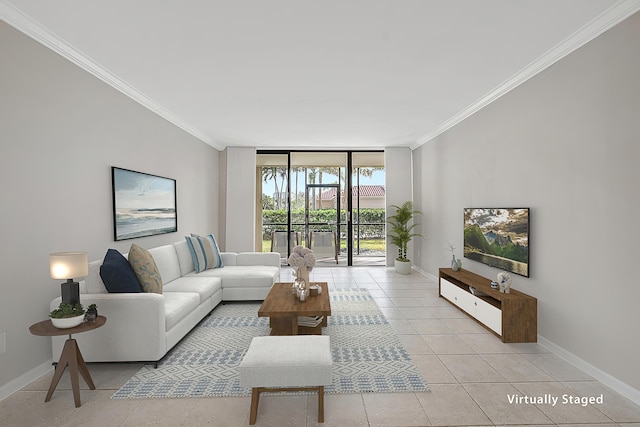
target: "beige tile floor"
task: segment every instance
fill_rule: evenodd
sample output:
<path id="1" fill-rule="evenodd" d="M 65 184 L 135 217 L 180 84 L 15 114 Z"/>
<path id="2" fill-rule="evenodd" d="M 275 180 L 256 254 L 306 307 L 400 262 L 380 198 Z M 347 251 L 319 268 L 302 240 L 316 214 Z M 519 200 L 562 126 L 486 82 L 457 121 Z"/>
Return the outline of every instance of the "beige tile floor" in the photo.
<path id="1" fill-rule="evenodd" d="M 505 344 L 437 296 L 437 282 L 416 273 L 403 277 L 386 267 L 316 268 L 312 273 L 312 280 L 329 282 L 331 288 L 367 288 L 374 297 L 430 386 L 432 392 L 412 393 L 326 395 L 324 426 L 366 426 L 493 425 L 640 426 L 640 407 L 602 384 L 537 344 Z M 43 402 L 52 374 L 44 376 L 0 403 L 0 426 L 199 426 L 248 426 L 249 398 L 214 398 L 139 400 L 111 400 L 110 396 L 139 369 L 139 364 L 89 364 L 97 390 L 88 390 L 81 380 L 82 407 L 75 409 L 69 380 L 66 373 L 49 403 Z M 261 397 L 256 426 L 317 426 L 317 400 L 315 396 L 284 395 Z M 512 404 L 507 396 L 597 396 L 602 394 L 605 403 L 585 406 L 565 404 Z M 283 268 L 282 279 L 289 280 L 291 272 Z"/>

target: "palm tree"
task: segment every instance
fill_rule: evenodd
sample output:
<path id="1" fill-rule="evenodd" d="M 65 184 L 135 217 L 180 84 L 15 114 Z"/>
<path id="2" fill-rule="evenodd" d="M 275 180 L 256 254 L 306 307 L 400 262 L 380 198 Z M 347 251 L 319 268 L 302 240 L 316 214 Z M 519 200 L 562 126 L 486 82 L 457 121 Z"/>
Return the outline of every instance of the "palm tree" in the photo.
<path id="1" fill-rule="evenodd" d="M 298 199 L 299 193 L 298 189 L 299 177 L 299 173 L 304 172 L 304 168 L 302 167 L 293 167 L 291 172 L 295 174 L 295 204 L 294 206 L 298 207 Z"/>
<path id="2" fill-rule="evenodd" d="M 314 184 L 315 184 L 315 181 L 317 173 L 315 168 L 311 168 L 308 172 L 309 183 Z M 314 186 L 312 189 L 312 209 L 315 210 L 316 208 L 316 190 Z"/>
<path id="3" fill-rule="evenodd" d="M 273 179 L 275 187 L 275 194 L 276 192 L 275 198 L 276 208 L 280 210 L 280 194 L 277 181 L 278 172 L 276 167 L 262 167 L 262 176 L 264 183 L 268 183 L 269 180 Z"/>
<path id="4" fill-rule="evenodd" d="M 287 177 L 287 169 L 285 168 L 277 168 L 277 174 L 281 177 L 282 183 L 280 189 L 284 192 L 286 185 L 285 186 L 285 181 Z M 278 197 L 278 198 L 282 204 L 282 197 L 280 193 L 279 192 Z"/>

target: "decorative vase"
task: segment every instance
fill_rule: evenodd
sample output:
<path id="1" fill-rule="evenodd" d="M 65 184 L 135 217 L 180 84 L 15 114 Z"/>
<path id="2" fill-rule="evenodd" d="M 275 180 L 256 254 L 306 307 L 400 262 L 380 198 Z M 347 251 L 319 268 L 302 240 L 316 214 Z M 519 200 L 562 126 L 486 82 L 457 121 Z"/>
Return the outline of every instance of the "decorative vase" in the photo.
<path id="1" fill-rule="evenodd" d="M 297 292 L 297 296 L 300 302 L 305 302 L 309 294 L 309 288 L 310 284 L 309 273 L 307 267 L 298 267 L 296 274 L 296 281 L 298 289 Z"/>
<path id="2" fill-rule="evenodd" d="M 308 267 L 298 267 L 297 270 L 296 276 L 298 280 L 301 280 L 305 282 L 307 287 L 309 286 L 309 272 L 307 268 Z"/>
<path id="3" fill-rule="evenodd" d="M 309 291 L 308 287 L 304 286 L 298 289 L 298 294 L 297 294 L 299 302 L 305 303 L 309 295 Z"/>
<path id="4" fill-rule="evenodd" d="M 458 263 L 454 255 L 453 254 L 451 264 L 451 269 L 454 271 L 458 271 L 459 269 Z"/>
<path id="5" fill-rule="evenodd" d="M 462 261 L 461 259 L 457 259 L 456 262 L 458 270 L 461 270 L 462 268 Z"/>

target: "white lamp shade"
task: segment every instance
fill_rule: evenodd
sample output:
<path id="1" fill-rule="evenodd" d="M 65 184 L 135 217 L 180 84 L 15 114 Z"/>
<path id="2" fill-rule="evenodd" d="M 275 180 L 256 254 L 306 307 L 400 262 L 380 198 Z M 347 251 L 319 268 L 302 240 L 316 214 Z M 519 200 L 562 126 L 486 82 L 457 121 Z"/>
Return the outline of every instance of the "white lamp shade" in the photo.
<path id="1" fill-rule="evenodd" d="M 53 253 L 49 255 L 50 263 L 50 275 L 52 279 L 69 279 L 85 277 L 88 275 L 88 257 L 86 252 L 60 252 L 58 253 Z"/>

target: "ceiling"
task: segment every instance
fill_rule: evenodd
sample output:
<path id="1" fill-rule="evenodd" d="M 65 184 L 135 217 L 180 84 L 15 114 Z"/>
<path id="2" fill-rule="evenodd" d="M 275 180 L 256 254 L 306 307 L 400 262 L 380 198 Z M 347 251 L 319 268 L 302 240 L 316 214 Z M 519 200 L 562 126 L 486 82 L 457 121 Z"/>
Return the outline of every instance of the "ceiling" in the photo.
<path id="1" fill-rule="evenodd" d="M 363 149 L 397 146 L 418 147 L 640 9 L 640 0 L 183 0 L 120 0 L 98 1 L 74 0 L 0 0 L 0 18 L 57 52 L 201 140 L 219 149 L 229 146 L 248 146 L 260 148 L 338 148 Z"/>

